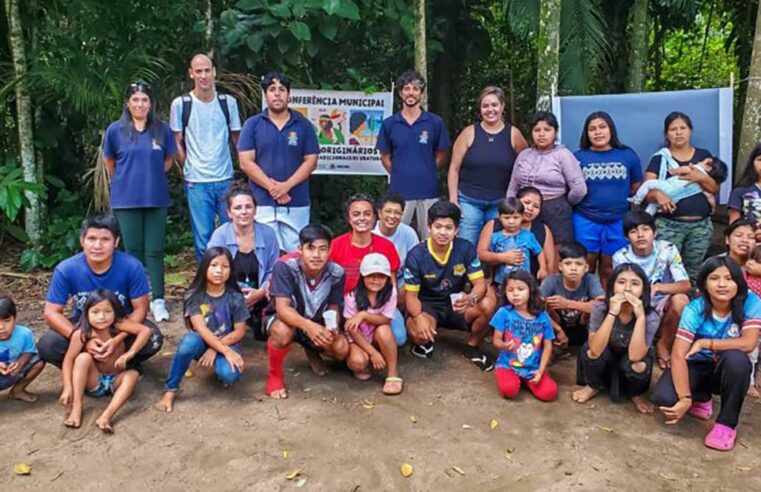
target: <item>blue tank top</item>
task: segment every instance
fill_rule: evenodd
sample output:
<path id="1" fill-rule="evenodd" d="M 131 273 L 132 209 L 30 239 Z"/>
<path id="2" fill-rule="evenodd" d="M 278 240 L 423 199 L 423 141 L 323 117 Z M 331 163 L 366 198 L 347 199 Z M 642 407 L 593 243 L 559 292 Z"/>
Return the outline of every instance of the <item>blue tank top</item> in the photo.
<path id="1" fill-rule="evenodd" d="M 474 124 L 474 141 L 464 155 L 460 171 L 459 188 L 462 193 L 472 198 L 490 200 L 499 199 L 505 196 L 511 177 L 516 155 L 511 142 L 511 126 L 507 121 L 504 128 L 498 134 L 490 134 L 485 131 L 479 122 Z"/>

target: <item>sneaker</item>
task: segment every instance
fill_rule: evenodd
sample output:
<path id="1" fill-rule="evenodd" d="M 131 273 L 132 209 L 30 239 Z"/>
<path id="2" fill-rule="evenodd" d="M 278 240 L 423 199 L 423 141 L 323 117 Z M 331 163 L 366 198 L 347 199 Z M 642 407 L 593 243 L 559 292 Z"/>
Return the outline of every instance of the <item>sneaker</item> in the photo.
<path id="1" fill-rule="evenodd" d="M 413 345 L 411 348 L 411 354 L 417 357 L 427 359 L 432 358 L 434 350 L 434 346 L 432 342 L 427 343 L 422 345 Z"/>
<path id="2" fill-rule="evenodd" d="M 150 309 L 155 322 L 160 322 L 169 320 L 170 316 L 164 299 L 156 299 L 150 302 Z"/>
<path id="3" fill-rule="evenodd" d="M 494 370 L 494 364 L 486 354 L 479 349 L 475 347 L 470 346 L 466 346 L 462 351 L 463 356 L 469 360 L 474 364 L 480 369 L 488 372 Z"/>

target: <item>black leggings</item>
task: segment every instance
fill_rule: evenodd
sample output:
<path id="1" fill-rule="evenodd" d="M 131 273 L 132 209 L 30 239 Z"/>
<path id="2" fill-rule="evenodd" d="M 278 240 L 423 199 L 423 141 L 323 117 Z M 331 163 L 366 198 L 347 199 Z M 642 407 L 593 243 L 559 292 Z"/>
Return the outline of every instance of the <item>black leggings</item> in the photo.
<path id="1" fill-rule="evenodd" d="M 43 334 L 37 344 L 38 352 L 41 359 L 61 369 L 63 361 L 69 345 L 69 340 L 53 330 L 51 328 Z M 146 361 L 160 350 L 163 344 L 163 335 L 157 326 L 146 319 L 142 324 L 151 329 L 152 333 L 151 337 L 147 344 L 140 350 L 130 362 L 129 365 L 138 368 L 141 363 Z M 128 336 L 125 340 L 125 345 L 128 350 L 135 339 L 135 336 Z"/>
<path id="2" fill-rule="evenodd" d="M 694 402 L 706 402 L 711 400 L 713 394 L 720 394 L 720 412 L 716 422 L 732 428 L 737 426 L 740 413 L 748 389 L 752 367 L 747 353 L 737 350 L 729 350 L 718 353 L 718 360 L 687 360 L 690 392 Z M 667 369 L 655 386 L 651 398 L 655 405 L 670 407 L 677 403 L 678 397 L 672 380 L 671 371 Z"/>
<path id="3" fill-rule="evenodd" d="M 595 359 L 590 358 L 588 354 L 589 344 L 584 343 L 578 357 L 579 374 L 581 382 L 599 391 L 608 389 L 611 400 L 618 402 L 622 394 L 633 396 L 639 396 L 647 392 L 651 380 L 653 361 L 653 356 L 650 350 L 642 360 L 646 365 L 643 372 L 635 372 L 632 367 L 633 362 L 629 360 L 627 353 L 619 354 L 606 347 L 601 356 Z"/>

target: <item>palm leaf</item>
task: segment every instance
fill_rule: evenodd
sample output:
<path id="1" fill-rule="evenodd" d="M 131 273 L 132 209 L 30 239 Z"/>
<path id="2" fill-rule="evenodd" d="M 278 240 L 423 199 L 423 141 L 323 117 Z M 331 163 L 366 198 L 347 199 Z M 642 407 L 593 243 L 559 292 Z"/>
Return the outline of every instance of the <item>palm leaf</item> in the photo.
<path id="1" fill-rule="evenodd" d="M 561 61 L 560 86 L 565 90 L 574 93 L 586 93 L 592 88 L 595 77 L 599 72 L 605 61 L 609 59 L 609 46 L 605 32 L 605 23 L 600 13 L 599 1 L 594 0 L 563 0 L 561 7 Z"/>

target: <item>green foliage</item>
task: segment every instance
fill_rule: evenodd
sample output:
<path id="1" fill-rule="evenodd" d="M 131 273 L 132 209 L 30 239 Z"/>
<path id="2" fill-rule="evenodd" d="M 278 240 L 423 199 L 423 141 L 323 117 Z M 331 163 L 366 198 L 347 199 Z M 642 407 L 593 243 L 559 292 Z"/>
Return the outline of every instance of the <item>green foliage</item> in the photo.
<path id="1" fill-rule="evenodd" d="M 12 160 L 8 160 L 5 165 L 0 166 L 0 213 L 0 242 L 2 242 L 3 237 L 7 234 L 19 241 L 26 241 L 28 238 L 25 232 L 18 224 L 19 214 L 23 207 L 30 203 L 24 194 L 27 190 L 36 193 L 41 193 L 45 190 L 41 185 L 33 183 L 26 182 L 23 177 L 23 172 L 22 168 L 17 166 Z"/>

